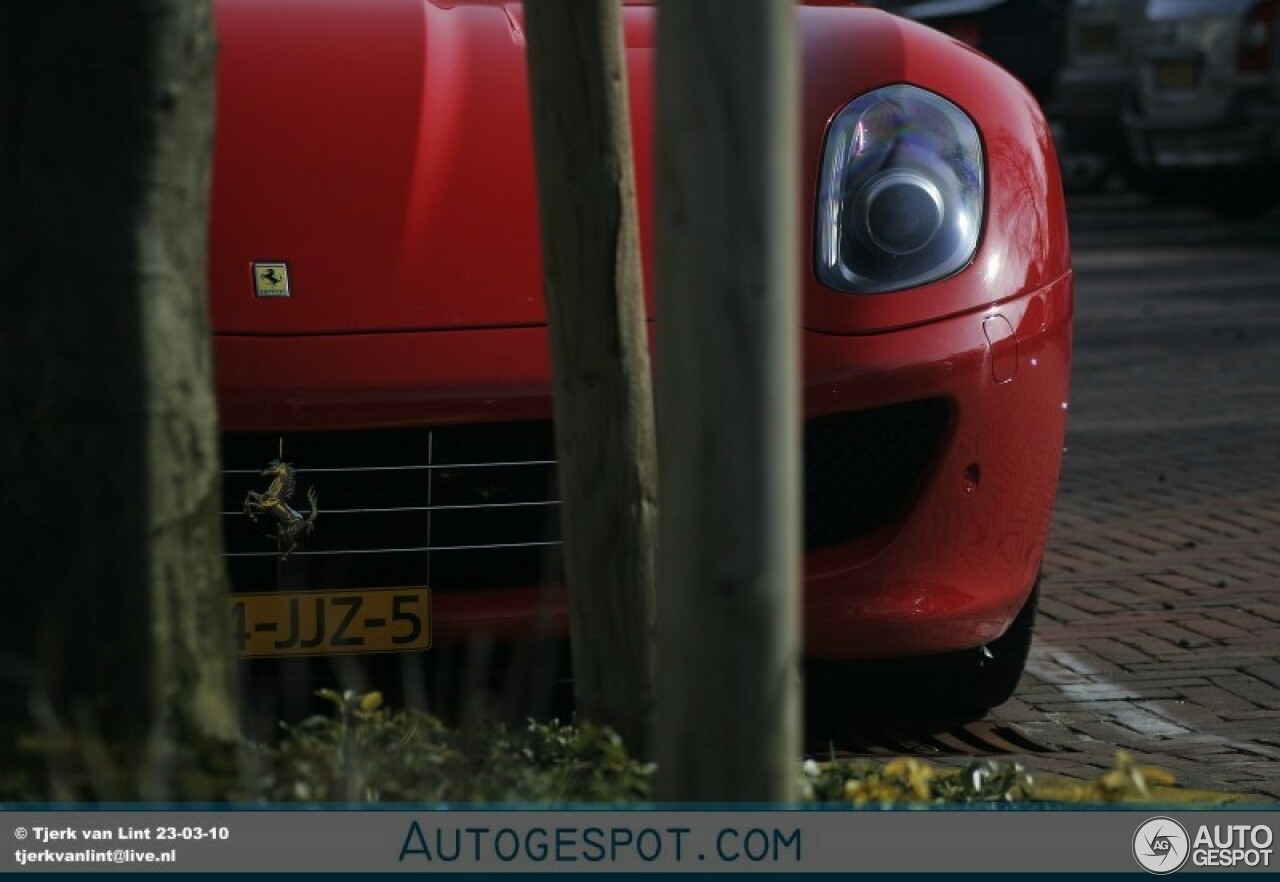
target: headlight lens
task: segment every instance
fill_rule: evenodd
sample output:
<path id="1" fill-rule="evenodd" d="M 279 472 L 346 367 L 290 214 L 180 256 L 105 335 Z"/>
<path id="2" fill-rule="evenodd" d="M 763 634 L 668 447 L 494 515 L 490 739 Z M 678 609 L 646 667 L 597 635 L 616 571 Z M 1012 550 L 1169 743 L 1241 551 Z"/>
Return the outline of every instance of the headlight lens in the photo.
<path id="1" fill-rule="evenodd" d="M 944 278 L 964 267 L 974 255 L 981 231 L 984 196 L 982 147 L 975 125 L 965 113 L 946 99 L 911 85 L 893 85 L 865 94 L 847 105 L 833 120 L 824 151 L 819 189 L 816 247 L 817 276 L 823 284 L 846 293 L 869 294 L 896 291 Z"/>

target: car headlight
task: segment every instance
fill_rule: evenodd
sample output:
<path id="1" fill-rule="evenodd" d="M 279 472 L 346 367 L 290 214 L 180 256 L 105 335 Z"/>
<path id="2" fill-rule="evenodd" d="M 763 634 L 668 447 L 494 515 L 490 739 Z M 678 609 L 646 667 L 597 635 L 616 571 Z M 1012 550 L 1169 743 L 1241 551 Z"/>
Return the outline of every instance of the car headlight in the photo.
<path id="1" fill-rule="evenodd" d="M 845 293 L 870 294 L 896 291 L 944 278 L 963 268 L 973 257 L 981 231 L 984 200 L 983 155 L 975 124 L 957 106 L 935 94 L 913 86 L 895 85 L 875 90 L 852 101 L 835 117 L 827 137 L 819 185 L 816 245 L 816 272 L 821 283 Z"/>

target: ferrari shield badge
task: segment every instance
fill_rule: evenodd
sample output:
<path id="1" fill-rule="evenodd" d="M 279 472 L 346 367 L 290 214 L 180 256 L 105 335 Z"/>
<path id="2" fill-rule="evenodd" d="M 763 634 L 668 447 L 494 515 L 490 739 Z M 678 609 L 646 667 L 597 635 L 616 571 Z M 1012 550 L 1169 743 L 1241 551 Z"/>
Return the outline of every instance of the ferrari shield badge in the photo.
<path id="1" fill-rule="evenodd" d="M 271 479 L 267 489 L 261 493 L 251 490 L 247 493 L 244 504 L 244 511 L 255 524 L 261 517 L 265 517 L 269 525 L 275 527 L 273 536 L 277 541 L 280 551 L 280 559 L 284 561 L 304 537 L 312 532 L 319 512 L 317 494 L 314 487 L 309 488 L 307 494 L 309 513 L 304 515 L 292 507 L 289 502 L 293 495 L 296 484 L 295 471 L 289 464 L 274 459 L 260 475 Z"/>
<path id="2" fill-rule="evenodd" d="M 284 262 L 253 262 L 253 269 L 255 293 L 257 297 L 286 298 L 291 297 L 291 291 L 288 264 Z"/>

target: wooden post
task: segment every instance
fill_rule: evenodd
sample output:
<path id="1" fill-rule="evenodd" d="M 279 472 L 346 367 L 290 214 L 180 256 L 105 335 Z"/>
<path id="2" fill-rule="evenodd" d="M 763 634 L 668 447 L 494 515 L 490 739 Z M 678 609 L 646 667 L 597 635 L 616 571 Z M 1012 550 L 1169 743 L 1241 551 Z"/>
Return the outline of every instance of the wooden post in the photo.
<path id="1" fill-rule="evenodd" d="M 657 65 L 658 370 L 661 482 L 657 736 L 660 799 L 784 801 L 795 797 L 800 744 L 799 621 L 799 454 L 797 262 L 798 76 L 793 0 L 668 0 L 659 6 Z"/>
<path id="2" fill-rule="evenodd" d="M 615 726 L 634 753 L 645 753 L 652 699 L 652 675 L 657 469 L 625 64 L 619 0 L 537 0 L 524 4 L 545 284 L 552 355 L 556 436 L 571 611 L 571 637 L 577 710 L 583 718 Z"/>

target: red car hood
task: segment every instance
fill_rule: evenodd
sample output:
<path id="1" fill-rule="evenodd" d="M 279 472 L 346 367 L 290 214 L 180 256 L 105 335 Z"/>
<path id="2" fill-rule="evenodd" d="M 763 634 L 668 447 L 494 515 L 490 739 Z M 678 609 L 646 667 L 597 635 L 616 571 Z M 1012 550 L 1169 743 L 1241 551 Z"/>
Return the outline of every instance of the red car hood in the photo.
<path id="1" fill-rule="evenodd" d="M 212 318 L 220 334 L 317 334 L 529 326 L 545 324 L 521 4 L 484 0 L 215 0 L 220 49 L 210 264 Z M 990 185 L 985 236 L 972 270 L 893 297 L 851 297 L 825 288 L 808 272 L 803 285 L 805 326 L 833 333 L 861 333 L 904 327 L 988 305 L 1054 280 L 1068 268 L 1065 217 L 1047 127 L 1026 90 L 975 53 L 932 30 L 842 2 L 810 0 L 800 15 L 804 86 L 802 109 L 803 193 L 813 194 L 826 123 L 846 102 L 867 89 L 906 80 L 949 96 L 974 114 L 985 134 Z M 652 110 L 655 10 L 629 3 L 624 11 L 642 238 L 651 229 Z M 286 263 L 293 296 L 256 297 L 254 262 Z M 811 230 L 806 228 L 804 261 L 809 262 Z M 800 207 L 812 223 L 812 201 Z"/>
<path id="2" fill-rule="evenodd" d="M 211 241 L 213 326 L 220 333 L 321 333 L 536 324 L 544 321 L 520 5 L 436 4 L 420 0 L 311 0 L 219 0 L 215 13 L 221 48 Z M 251 267 L 254 261 L 287 262 L 293 294 L 288 298 L 256 298 Z"/>

